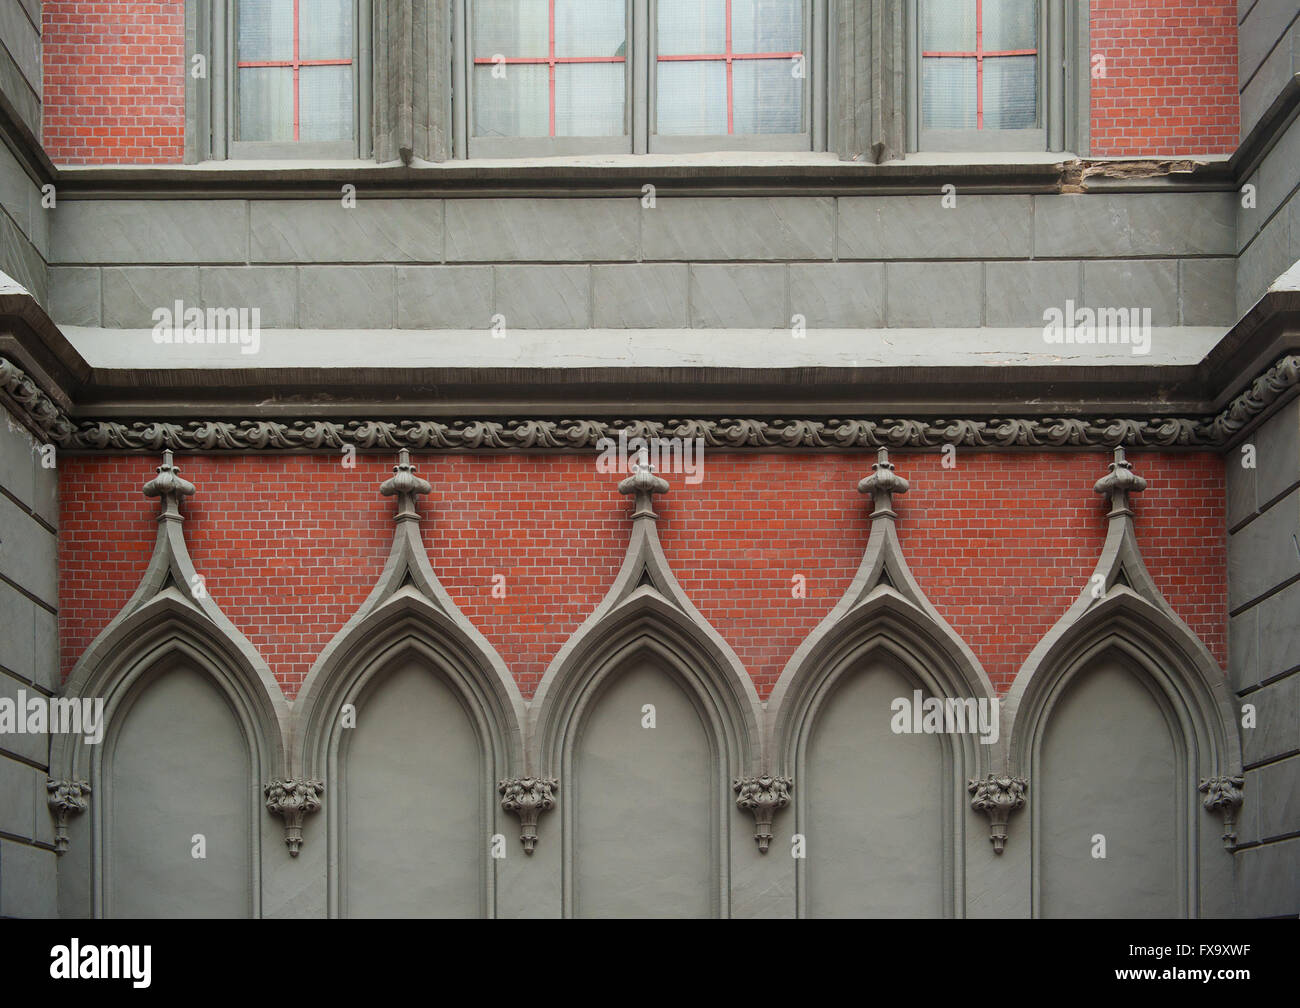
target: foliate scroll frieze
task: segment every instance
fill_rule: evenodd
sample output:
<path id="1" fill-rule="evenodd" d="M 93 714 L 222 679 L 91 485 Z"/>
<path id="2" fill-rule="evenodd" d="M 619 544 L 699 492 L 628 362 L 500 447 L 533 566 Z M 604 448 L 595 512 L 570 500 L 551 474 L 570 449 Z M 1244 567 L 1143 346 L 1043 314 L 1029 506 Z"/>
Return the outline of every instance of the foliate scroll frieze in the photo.
<path id="1" fill-rule="evenodd" d="M 755 840 L 761 853 L 767 854 L 772 838 L 772 823 L 776 812 L 789 804 L 793 783 L 792 778 L 766 775 L 755 777 L 734 780 L 733 789 L 737 795 L 736 805 L 742 810 L 751 812 L 755 821 Z"/>
<path id="2" fill-rule="evenodd" d="M 64 853 L 70 848 L 67 829 L 69 816 L 84 812 L 88 808 L 91 785 L 85 780 L 58 780 L 50 778 L 47 782 L 48 804 L 56 824 L 55 849 L 58 854 Z"/>
<path id="3" fill-rule="evenodd" d="M 317 811 L 321 808 L 324 785 L 320 780 L 297 779 L 273 779 L 264 788 L 265 805 L 269 812 L 281 818 L 284 822 L 285 842 L 291 856 L 297 857 L 303 841 L 302 827 L 306 815 Z"/>
<path id="4" fill-rule="evenodd" d="M 1244 799 L 1244 776 L 1239 775 L 1212 777 L 1201 781 L 1197 790 L 1206 796 L 1203 803 L 1206 810 L 1220 815 L 1224 824 L 1223 842 L 1226 849 L 1231 850 L 1235 847 L 1237 838 L 1236 827 L 1236 814 Z"/>
<path id="5" fill-rule="evenodd" d="M 1004 851 L 1008 835 L 1008 827 L 1011 814 L 1023 807 L 1028 784 L 1027 778 L 1005 775 L 990 775 L 985 780 L 973 779 L 968 782 L 968 792 L 972 794 L 971 807 L 976 811 L 985 813 L 990 821 L 990 838 L 996 854 L 1001 855 Z"/>
<path id="6" fill-rule="evenodd" d="M 526 854 L 530 855 L 534 852 L 538 836 L 537 825 L 541 813 L 552 810 L 556 803 L 554 792 L 559 789 L 558 778 L 529 777 L 525 778 L 500 780 L 497 792 L 502 795 L 501 804 L 502 809 L 519 817 L 521 830 L 520 839 Z"/>

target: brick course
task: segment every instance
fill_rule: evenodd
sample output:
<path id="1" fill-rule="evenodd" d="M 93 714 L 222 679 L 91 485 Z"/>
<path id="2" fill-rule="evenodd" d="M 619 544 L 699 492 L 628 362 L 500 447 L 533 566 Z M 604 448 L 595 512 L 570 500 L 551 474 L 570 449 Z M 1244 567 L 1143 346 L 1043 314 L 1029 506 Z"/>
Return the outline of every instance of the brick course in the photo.
<path id="1" fill-rule="evenodd" d="M 199 492 L 184 504 L 186 542 L 212 597 L 265 658 L 289 698 L 295 696 L 315 657 L 366 597 L 379 576 L 392 538 L 394 502 L 377 493 L 394 460 L 360 455 L 353 470 L 327 455 L 181 456 L 177 461 Z M 893 460 L 913 489 L 896 502 L 901 542 L 914 574 L 938 609 L 968 643 L 1002 693 L 1035 644 L 1086 586 L 1105 538 L 1105 504 L 1090 488 L 1109 458 L 1097 453 L 962 453 L 955 469 L 943 469 L 940 455 L 900 453 Z M 586 456 L 416 455 L 417 471 L 435 487 L 420 503 L 424 540 L 434 569 L 455 601 L 500 653 L 529 698 L 556 652 L 599 602 L 617 574 L 629 535 L 629 502 Z M 871 455 L 750 455 L 707 454 L 702 484 L 688 485 L 680 474 L 667 474 L 672 492 L 659 503 L 661 542 L 677 576 L 698 609 L 731 644 L 765 699 L 794 649 L 842 595 L 858 566 L 869 534 L 868 502 L 856 492 L 857 481 L 870 470 Z M 60 633 L 64 674 L 130 596 L 143 573 L 153 545 L 158 504 L 140 495 L 153 461 L 140 456 L 60 458 Z M 1220 663 L 1226 664 L 1226 551 L 1223 463 L 1214 455 L 1134 453 L 1129 456 L 1151 486 L 1135 503 L 1139 543 L 1157 585 Z M 807 599 L 791 598 L 794 574 L 807 578 Z M 506 598 L 491 596 L 496 573 L 506 576 Z"/>

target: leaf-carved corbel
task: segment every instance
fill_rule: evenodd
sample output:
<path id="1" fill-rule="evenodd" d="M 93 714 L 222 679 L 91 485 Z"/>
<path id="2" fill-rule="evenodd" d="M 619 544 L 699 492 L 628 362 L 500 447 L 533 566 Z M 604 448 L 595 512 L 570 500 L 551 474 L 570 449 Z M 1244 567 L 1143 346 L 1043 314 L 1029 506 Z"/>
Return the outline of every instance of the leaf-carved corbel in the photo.
<path id="1" fill-rule="evenodd" d="M 738 796 L 736 802 L 738 808 L 752 813 L 755 823 L 755 839 L 760 853 L 767 854 L 772 838 L 772 823 L 776 812 L 789 804 L 793 781 L 790 777 L 766 775 L 756 777 L 738 778 L 734 781 L 733 789 Z"/>
<path id="2" fill-rule="evenodd" d="M 285 842 L 292 857 L 298 857 L 303 840 L 302 828 L 306 815 L 321 809 L 324 784 L 318 780 L 277 778 L 270 781 L 263 789 L 267 811 L 283 820 L 285 833 Z"/>
<path id="3" fill-rule="evenodd" d="M 55 850 L 59 854 L 63 854 L 69 849 L 68 828 L 69 816 L 87 811 L 91 786 L 86 780 L 58 779 L 47 779 L 48 804 L 56 824 Z"/>
<path id="4" fill-rule="evenodd" d="M 556 805 L 555 792 L 560 788 L 557 778 L 526 777 L 500 780 L 497 792 L 502 795 L 501 806 L 505 811 L 515 814 L 520 820 L 520 840 L 526 854 L 533 855 L 538 838 L 537 825 L 541 813 L 551 811 Z"/>
<path id="5" fill-rule="evenodd" d="M 1244 799 L 1244 787 L 1245 781 L 1243 775 L 1232 775 L 1211 777 L 1201 781 L 1198 787 L 1199 792 L 1206 795 L 1203 804 L 1206 810 L 1220 815 L 1224 825 L 1223 841 L 1225 848 L 1230 851 L 1235 848 L 1237 838 L 1236 825 L 1236 814 Z"/>
<path id="6" fill-rule="evenodd" d="M 1028 782 L 1026 778 L 1007 775 L 990 774 L 983 780 L 973 779 L 968 782 L 968 792 L 972 794 L 971 806 L 976 812 L 985 812 L 990 822 L 990 839 L 996 855 L 1003 854 L 1008 836 L 1008 826 L 1011 815 L 1024 806 Z"/>

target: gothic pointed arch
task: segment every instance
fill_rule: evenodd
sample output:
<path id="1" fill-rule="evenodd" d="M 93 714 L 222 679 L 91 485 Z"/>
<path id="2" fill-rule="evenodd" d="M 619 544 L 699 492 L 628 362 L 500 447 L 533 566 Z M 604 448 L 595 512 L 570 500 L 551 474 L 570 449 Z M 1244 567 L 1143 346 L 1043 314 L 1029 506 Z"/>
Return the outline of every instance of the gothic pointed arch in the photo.
<path id="1" fill-rule="evenodd" d="M 588 868 L 613 848 L 576 840 L 578 826 L 600 816 L 607 834 L 615 830 L 613 806 L 625 807 L 629 823 L 651 806 L 665 816 L 681 814 L 684 827 L 707 832 L 694 850 L 710 849 L 711 868 L 691 881 L 655 879 L 654 886 L 678 884 L 700 901 L 700 914 L 727 914 L 734 809 L 732 781 L 758 771 L 761 761 L 761 706 L 756 689 L 736 654 L 691 602 L 674 575 L 657 536 L 653 495 L 668 492 L 668 484 L 640 459 L 618 490 L 634 497 L 631 536 L 621 569 L 607 595 L 551 661 L 530 707 L 530 766 L 559 782 L 564 792 L 558 804 L 564 844 L 564 914 L 596 913 L 594 900 L 580 891 Z M 673 746 L 694 753 L 693 770 L 679 775 Z M 602 904 L 603 913 L 651 914 L 651 908 Z M 626 749 L 620 743 L 610 704 L 621 705 L 618 723 L 626 726 Z M 661 837 L 628 835 L 624 845 L 662 844 Z M 620 778 L 602 771 L 622 758 L 626 764 Z M 684 731 L 679 743 L 666 743 L 674 723 Z M 692 789 L 691 806 L 675 789 Z M 647 751 L 636 758 L 627 753 L 644 743 Z M 605 874 L 612 879 L 620 869 L 611 861 Z M 586 820 L 575 810 L 581 806 L 591 810 Z M 640 701 L 662 696 L 662 703 Z"/>
<path id="2" fill-rule="evenodd" d="M 1030 801 L 1034 914 L 1057 912 L 1044 883 L 1056 869 L 1045 859 L 1057 857 L 1061 846 L 1050 837 L 1073 813 L 1062 805 L 1084 805 L 1066 793 L 1075 782 L 1122 774 L 1130 780 L 1114 780 L 1113 807 L 1139 792 L 1135 777 L 1160 766 L 1164 784 L 1154 779 L 1141 817 L 1149 822 L 1163 814 L 1169 828 L 1144 844 L 1151 861 L 1169 865 L 1170 889 L 1152 912 L 1165 916 L 1196 915 L 1206 909 L 1201 897 L 1207 877 L 1224 871 L 1219 833 L 1208 812 L 1224 816 L 1224 843 L 1231 848 L 1234 814 L 1242 799 L 1241 747 L 1232 695 L 1223 672 L 1202 641 L 1165 599 L 1145 566 L 1138 543 L 1129 496 L 1147 489 L 1120 447 L 1115 449 L 1114 460 L 1094 489 L 1110 502 L 1107 537 L 1094 572 L 1076 600 L 1032 651 L 1013 682 L 1006 699 L 1009 759 L 1013 769 L 1034 782 L 1035 796 Z M 1076 765 L 1053 771 L 1053 729 L 1066 733 L 1074 721 L 1088 717 L 1089 692 L 1103 688 L 1109 688 L 1104 723 L 1099 713 L 1074 730 L 1099 742 L 1099 756 L 1118 761 L 1114 767 Z M 1152 806 L 1157 800 L 1169 806 L 1159 813 Z M 1197 790 L 1209 794 L 1202 809 Z M 1101 711 L 1099 696 L 1091 705 Z"/>
<path id="3" fill-rule="evenodd" d="M 400 860 L 401 843 L 384 840 L 400 830 L 390 820 L 406 817 L 412 804 L 421 804 L 431 827 L 460 816 L 462 820 L 446 838 L 463 857 L 476 858 L 498 826 L 497 785 L 523 769 L 523 700 L 501 656 L 455 604 L 432 569 L 421 539 L 416 498 L 432 491 L 428 482 L 416 475 L 404 448 L 393 476 L 380 487 L 383 495 L 398 497 L 393 543 L 384 568 L 372 592 L 314 661 L 294 707 L 293 751 L 299 776 L 321 783 L 325 804 L 329 875 L 329 910 L 332 915 L 362 914 L 493 915 L 495 903 L 494 870 L 485 860 L 477 874 L 459 871 L 475 887 L 447 906 L 400 902 L 407 894 L 393 890 L 386 905 L 363 903 L 362 895 L 377 888 L 360 877 L 366 858 L 348 856 L 349 846 L 389 843 L 388 855 Z M 439 744 L 459 746 L 440 767 Z M 429 788 L 423 804 L 409 792 Z"/>
<path id="4" fill-rule="evenodd" d="M 828 813 L 827 805 L 849 814 L 846 798 L 824 782 L 830 776 L 842 783 L 851 763 L 867 766 L 918 742 L 892 732 L 891 710 L 915 708 L 919 724 L 922 703 L 953 712 L 954 727 L 962 729 L 933 734 L 931 751 L 899 764 L 896 772 L 918 774 L 909 790 L 934 797 L 923 813 L 936 864 L 921 866 L 937 879 L 929 906 L 909 906 L 904 902 L 870 906 L 870 914 L 960 914 L 963 904 L 964 798 L 968 779 L 1000 766 L 1002 744 L 997 695 L 978 659 L 927 598 L 909 568 L 898 540 L 893 497 L 910 489 L 881 448 L 872 473 L 860 482 L 859 491 L 872 497 L 871 534 L 860 567 L 842 598 L 800 645 L 788 661 L 768 701 L 771 772 L 791 781 L 796 831 L 801 835 L 821 830 L 820 844 L 828 844 L 827 832 L 838 830 L 844 843 L 863 843 L 860 831 Z M 801 916 L 835 911 L 817 908 L 815 869 L 806 857 L 796 862 L 798 911 Z M 852 899 L 853 883 L 846 879 L 821 887 Z M 832 771 L 828 747 L 837 749 L 845 772 Z M 863 877 L 860 890 L 882 893 L 880 881 Z M 882 844 L 903 842 L 898 832 L 886 831 Z M 980 718 L 994 730 L 980 734 Z M 871 817 L 866 808 L 851 811 Z"/>
<path id="5" fill-rule="evenodd" d="M 130 815 L 114 813 L 114 799 L 159 786 L 154 778 L 168 774 L 166 738 L 140 738 L 133 764 L 121 755 L 126 739 L 140 731 L 133 719 L 161 685 L 183 709 L 166 713 L 161 725 L 177 726 L 176 751 L 199 759 L 210 741 L 215 746 L 207 765 L 243 760 L 243 767 L 222 777 L 219 783 L 236 807 L 218 806 L 222 798 L 204 792 L 205 781 L 180 782 L 177 786 L 194 788 L 195 823 L 238 813 L 246 846 L 238 861 L 249 877 L 226 910 L 255 916 L 260 912 L 261 780 L 286 772 L 288 705 L 266 663 L 210 596 L 189 555 L 183 534 L 182 499 L 195 493 L 195 486 L 180 476 L 171 451 L 166 451 L 156 476 L 144 486 L 145 496 L 161 498 L 157 537 L 149 564 L 133 596 L 79 658 L 61 692 L 62 698 L 103 704 L 104 736 L 97 745 L 78 734 L 52 734 L 50 765 L 50 802 L 65 856 L 59 884 L 71 894 L 63 903 L 66 913 L 127 914 L 132 910 L 113 903 L 114 874 L 124 853 L 118 833 Z M 69 807 L 68 795 L 81 791 L 82 801 Z M 69 843 L 69 831 L 87 843 Z M 90 816 L 68 819 L 88 807 Z M 149 805 L 157 799 L 135 795 Z M 143 886 L 127 886 L 141 896 Z"/>

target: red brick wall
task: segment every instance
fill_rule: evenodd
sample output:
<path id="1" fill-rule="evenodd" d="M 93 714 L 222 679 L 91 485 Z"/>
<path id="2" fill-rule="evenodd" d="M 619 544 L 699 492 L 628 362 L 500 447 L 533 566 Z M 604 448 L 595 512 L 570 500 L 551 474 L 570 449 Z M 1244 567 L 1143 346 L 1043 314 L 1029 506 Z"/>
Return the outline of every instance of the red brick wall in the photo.
<path id="1" fill-rule="evenodd" d="M 1105 58 L 1105 77 L 1091 79 L 1091 153 L 1097 156 L 1131 156 L 1229 154 L 1235 149 L 1238 136 L 1237 0 L 1092 0 L 1090 10 L 1090 51 Z"/>
<path id="2" fill-rule="evenodd" d="M 52 161 L 64 164 L 146 163 L 181 163 L 184 144 L 184 4 L 179 0 L 152 2 L 43 0 L 43 143 Z"/>
<path id="3" fill-rule="evenodd" d="M 295 695 L 316 656 L 368 594 L 380 573 L 392 538 L 394 502 L 377 492 L 393 461 L 362 455 L 352 471 L 326 456 L 252 455 L 177 459 L 199 493 L 184 504 L 186 541 L 210 594 L 266 659 L 289 697 Z M 1109 459 L 1097 453 L 1019 455 L 961 452 L 956 469 L 944 470 L 937 454 L 899 454 L 893 459 L 913 490 L 897 500 L 901 541 L 914 574 L 937 608 L 969 644 L 1002 692 L 1032 648 L 1084 588 L 1105 540 L 1105 507 L 1091 487 Z M 433 567 L 457 604 L 500 652 L 528 698 L 551 659 L 604 595 L 619 569 L 629 532 L 629 500 L 584 456 L 424 456 L 414 461 L 435 492 L 421 501 L 424 537 Z M 798 644 L 839 598 L 855 573 L 868 537 L 867 503 L 855 490 L 873 459 L 866 453 L 852 456 L 707 454 L 703 482 L 693 486 L 671 473 L 672 492 L 659 502 L 661 541 L 677 576 L 697 607 L 738 653 L 764 699 Z M 134 591 L 152 550 L 158 504 L 139 493 L 152 470 L 144 456 L 61 458 L 61 659 L 65 673 Z M 1156 583 L 1221 664 L 1226 663 L 1226 559 L 1223 464 L 1214 456 L 1137 453 L 1130 457 L 1151 486 L 1135 503 L 1140 545 Z M 791 598 L 791 575 L 807 577 L 807 599 Z M 494 574 L 506 575 L 507 598 L 492 597 Z"/>

